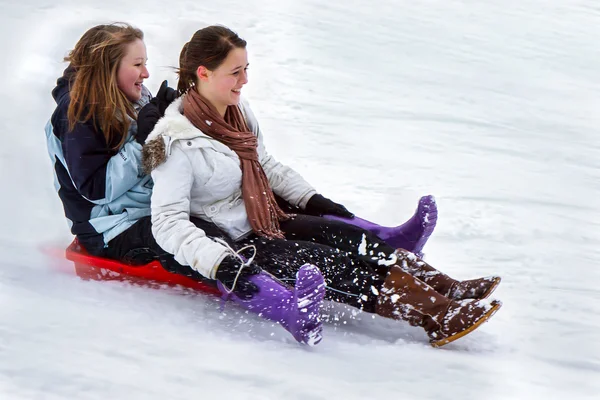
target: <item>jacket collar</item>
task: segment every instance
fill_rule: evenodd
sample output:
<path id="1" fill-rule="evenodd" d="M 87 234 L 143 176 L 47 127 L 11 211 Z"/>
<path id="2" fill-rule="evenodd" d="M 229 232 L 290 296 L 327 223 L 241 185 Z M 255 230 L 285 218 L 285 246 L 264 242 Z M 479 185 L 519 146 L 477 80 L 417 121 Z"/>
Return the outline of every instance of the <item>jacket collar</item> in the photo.
<path id="1" fill-rule="evenodd" d="M 192 124 L 183 114 L 183 96 L 177 99 L 166 109 L 164 117 L 159 120 L 152 131 L 148 136 L 142 149 L 142 164 L 145 172 L 149 174 L 153 170 L 164 162 L 171 152 L 171 146 L 175 141 L 184 140 L 188 140 L 192 148 L 213 148 L 221 152 L 226 153 L 235 154 L 227 146 L 212 138 L 206 135 Z"/>
<path id="2" fill-rule="evenodd" d="M 146 144 L 160 136 L 168 136 L 171 141 L 176 140 L 187 140 L 201 137 L 209 139 L 210 138 L 193 125 L 183 114 L 183 96 L 172 102 L 171 105 L 166 109 L 164 117 L 160 119 L 146 139 Z"/>

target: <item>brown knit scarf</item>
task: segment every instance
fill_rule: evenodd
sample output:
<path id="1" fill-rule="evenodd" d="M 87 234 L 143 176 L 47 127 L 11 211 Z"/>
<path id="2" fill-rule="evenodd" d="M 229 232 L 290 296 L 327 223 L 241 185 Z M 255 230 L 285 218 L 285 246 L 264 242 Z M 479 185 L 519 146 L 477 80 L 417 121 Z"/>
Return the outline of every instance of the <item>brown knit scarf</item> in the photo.
<path id="1" fill-rule="evenodd" d="M 223 119 L 211 103 L 192 88 L 185 96 L 183 100 L 183 113 L 194 126 L 210 137 L 215 139 L 226 145 L 237 154 L 240 159 L 242 174 L 242 193 L 251 227 L 257 235 L 270 238 L 284 238 L 283 233 L 280 229 L 279 220 L 286 220 L 291 217 L 283 212 L 277 204 L 265 173 L 259 161 L 257 152 L 258 140 L 254 133 L 250 131 L 240 110 L 237 106 L 228 106 Z"/>

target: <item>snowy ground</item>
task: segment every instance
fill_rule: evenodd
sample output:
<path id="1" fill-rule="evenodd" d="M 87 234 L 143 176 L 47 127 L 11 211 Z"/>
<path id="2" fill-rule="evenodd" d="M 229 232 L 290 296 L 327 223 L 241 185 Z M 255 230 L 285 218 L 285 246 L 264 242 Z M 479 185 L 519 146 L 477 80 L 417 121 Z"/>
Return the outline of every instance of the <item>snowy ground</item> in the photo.
<path id="1" fill-rule="evenodd" d="M 600 152 L 598 98 L 600 91 L 600 9 L 594 0 L 392 1 L 242 0 L 206 2 L 47 0 L 0 1 L 0 125 L 3 144 L 0 148 L 0 251 L 0 399 L 161 399 L 222 398 L 257 399 L 457 399 L 591 399 L 600 397 Z M 505 304 L 491 322 L 470 336 L 443 349 L 430 348 L 423 333 L 404 324 L 336 308 L 340 320 L 326 325 L 324 342 L 313 350 L 300 347 L 280 328 L 228 306 L 222 314 L 215 299 L 174 290 L 156 290 L 113 283 L 86 282 L 59 270 L 69 266 L 42 256 L 39 247 L 65 248 L 71 239 L 52 182 L 51 168 L 45 149 L 43 127 L 54 106 L 50 92 L 64 66 L 61 59 L 86 29 L 99 22 L 129 21 L 146 31 L 152 91 L 167 77 L 173 86 L 179 49 L 195 30 L 211 22 L 228 25 L 249 41 L 250 82 L 244 90 L 259 118 L 271 153 L 297 169 L 324 194 L 342 202 L 359 215 L 382 223 L 397 224 L 411 214 L 420 194 L 435 193 L 441 211 L 438 227 L 426 250 L 429 261 L 458 279 L 496 273 L 505 279 L 496 294 Z"/>

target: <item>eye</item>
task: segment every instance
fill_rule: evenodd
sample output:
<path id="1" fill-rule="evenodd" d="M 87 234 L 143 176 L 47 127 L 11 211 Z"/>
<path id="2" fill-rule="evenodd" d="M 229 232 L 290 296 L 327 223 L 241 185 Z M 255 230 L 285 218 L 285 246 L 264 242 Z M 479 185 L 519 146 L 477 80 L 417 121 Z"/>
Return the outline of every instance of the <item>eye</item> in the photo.
<path id="1" fill-rule="evenodd" d="M 232 74 L 237 76 L 238 75 L 239 75 L 240 70 L 239 72 L 239 70 L 235 72 Z M 247 66 L 245 69 L 244 67 L 244 71 L 247 72 L 248 68 Z"/>

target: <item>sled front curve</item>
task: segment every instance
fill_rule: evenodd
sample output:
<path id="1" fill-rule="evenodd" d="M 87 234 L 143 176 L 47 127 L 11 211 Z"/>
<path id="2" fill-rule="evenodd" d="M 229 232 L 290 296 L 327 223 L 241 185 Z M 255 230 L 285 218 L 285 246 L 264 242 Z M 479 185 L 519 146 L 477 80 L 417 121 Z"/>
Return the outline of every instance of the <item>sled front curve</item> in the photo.
<path id="1" fill-rule="evenodd" d="M 66 250 L 65 254 L 66 258 L 74 263 L 76 274 L 83 279 L 90 280 L 108 280 L 127 281 L 135 283 L 148 284 L 165 284 L 173 286 L 178 285 L 200 291 L 216 295 L 220 295 L 219 289 L 206 283 L 197 281 L 182 275 L 171 273 L 165 270 L 157 260 L 150 263 L 138 266 L 125 264 L 118 261 L 94 256 L 90 255 L 78 242 L 76 237 Z"/>

